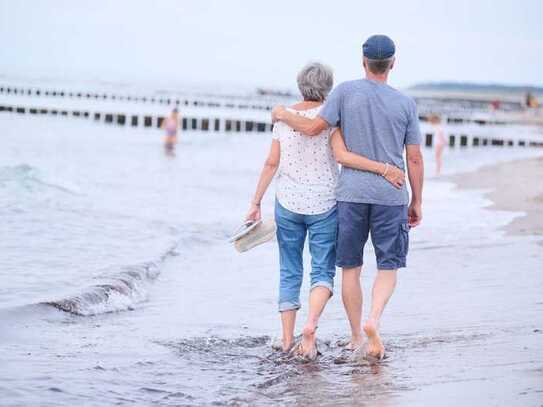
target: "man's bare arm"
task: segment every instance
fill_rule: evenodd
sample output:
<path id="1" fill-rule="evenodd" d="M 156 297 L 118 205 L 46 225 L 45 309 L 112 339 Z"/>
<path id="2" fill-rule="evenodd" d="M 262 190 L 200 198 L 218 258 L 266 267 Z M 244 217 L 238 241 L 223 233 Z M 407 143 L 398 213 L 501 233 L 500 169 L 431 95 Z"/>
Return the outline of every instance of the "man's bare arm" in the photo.
<path id="1" fill-rule="evenodd" d="M 409 223 L 411 227 L 417 226 L 422 221 L 422 196 L 424 172 L 423 156 L 421 152 L 420 145 L 411 144 L 406 146 L 406 152 L 408 176 L 411 188 L 412 195 L 408 213 Z"/>
<path id="2" fill-rule="evenodd" d="M 325 120 L 318 116 L 313 119 L 310 119 L 293 113 L 288 111 L 282 106 L 276 106 L 272 112 L 272 117 L 273 121 L 282 121 L 294 129 L 308 136 L 316 136 L 329 127 L 328 123 Z"/>

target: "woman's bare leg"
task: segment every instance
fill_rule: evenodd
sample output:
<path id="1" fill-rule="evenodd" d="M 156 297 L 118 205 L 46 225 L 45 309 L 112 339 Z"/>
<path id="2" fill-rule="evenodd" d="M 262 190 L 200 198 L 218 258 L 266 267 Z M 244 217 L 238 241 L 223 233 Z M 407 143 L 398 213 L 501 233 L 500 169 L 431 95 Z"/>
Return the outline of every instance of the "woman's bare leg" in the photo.
<path id="1" fill-rule="evenodd" d="M 295 327 L 296 317 L 297 310 L 289 310 L 281 312 L 282 334 L 282 348 L 284 352 L 289 351 L 294 343 L 294 331 Z"/>
<path id="2" fill-rule="evenodd" d="M 317 286 L 311 290 L 309 301 L 309 312 L 307 320 L 302 332 L 302 348 L 305 355 L 307 355 L 311 353 L 315 347 L 316 339 L 316 331 L 319 319 L 331 295 L 330 291 L 327 287 Z"/>

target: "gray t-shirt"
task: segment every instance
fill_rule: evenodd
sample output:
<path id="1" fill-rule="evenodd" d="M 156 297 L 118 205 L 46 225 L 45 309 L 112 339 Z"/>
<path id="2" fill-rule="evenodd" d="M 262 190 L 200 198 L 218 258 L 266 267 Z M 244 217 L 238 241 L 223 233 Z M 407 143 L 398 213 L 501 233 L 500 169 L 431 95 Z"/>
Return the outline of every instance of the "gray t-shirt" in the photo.
<path id="1" fill-rule="evenodd" d="M 364 156 L 370 159 L 391 164 L 405 170 L 403 155 L 405 144 L 421 144 L 421 137 L 415 101 L 387 84 L 365 79 L 342 82 L 331 93 L 319 115 L 331 126 L 341 127 L 347 148 L 351 152 Z M 337 201 L 390 205 L 406 205 L 409 201 L 409 194 L 405 185 L 399 190 L 378 174 L 342 167 L 337 189 Z"/>

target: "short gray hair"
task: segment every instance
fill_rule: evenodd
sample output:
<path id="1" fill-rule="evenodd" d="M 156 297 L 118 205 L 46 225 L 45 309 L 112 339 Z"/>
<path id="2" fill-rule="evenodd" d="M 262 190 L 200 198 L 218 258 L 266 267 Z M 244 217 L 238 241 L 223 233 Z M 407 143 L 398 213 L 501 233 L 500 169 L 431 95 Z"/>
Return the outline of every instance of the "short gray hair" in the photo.
<path id="1" fill-rule="evenodd" d="M 306 65 L 299 73 L 297 77 L 297 81 L 298 87 L 305 101 L 317 101 L 322 102 L 331 90 L 333 86 L 333 72 L 331 68 L 318 62 L 313 62 Z"/>
<path id="2" fill-rule="evenodd" d="M 387 72 L 390 68 L 394 59 L 394 57 L 390 57 L 390 58 L 378 60 L 366 58 L 366 61 L 368 70 L 374 74 L 383 74 Z"/>

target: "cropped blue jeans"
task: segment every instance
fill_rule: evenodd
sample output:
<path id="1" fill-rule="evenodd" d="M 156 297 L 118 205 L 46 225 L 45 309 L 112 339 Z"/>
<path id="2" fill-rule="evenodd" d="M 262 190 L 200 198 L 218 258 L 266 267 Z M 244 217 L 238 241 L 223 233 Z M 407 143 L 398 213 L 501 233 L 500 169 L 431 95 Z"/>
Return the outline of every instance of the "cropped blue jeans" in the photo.
<path id="1" fill-rule="evenodd" d="M 337 212 L 335 207 L 322 214 L 312 215 L 305 215 L 292 212 L 285 208 L 276 199 L 275 210 L 275 219 L 277 227 L 277 238 L 279 247 L 280 261 L 279 311 L 296 310 L 300 308 L 300 290 L 303 279 L 303 253 L 306 236 L 309 235 L 309 248 L 311 256 L 311 270 L 310 277 L 311 289 L 320 286 L 328 288 L 333 295 L 333 290 L 335 273 L 337 224 Z"/>

